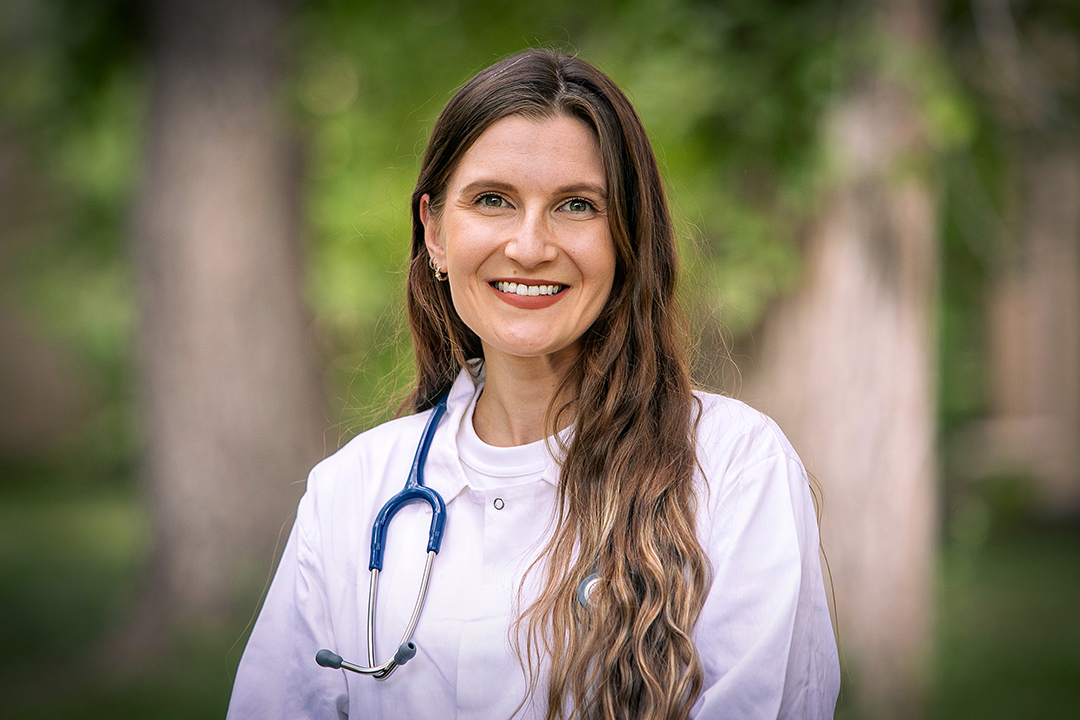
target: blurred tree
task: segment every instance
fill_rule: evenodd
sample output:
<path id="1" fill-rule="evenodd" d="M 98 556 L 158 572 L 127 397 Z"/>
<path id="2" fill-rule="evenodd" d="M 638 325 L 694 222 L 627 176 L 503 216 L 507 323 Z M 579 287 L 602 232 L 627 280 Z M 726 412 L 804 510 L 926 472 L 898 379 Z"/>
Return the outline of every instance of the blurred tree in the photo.
<path id="1" fill-rule="evenodd" d="M 0 331 L 0 346 L 5 348 L 0 384 L 0 463 L 5 469 L 0 485 L 19 491 L 131 488 L 131 460 L 136 447 L 130 387 L 132 372 L 133 279 L 127 261 L 125 220 L 136 181 L 142 101 L 139 67 L 139 14 L 134 0 L 101 0 L 92 4 L 72 0 L 14 0 L 0 6 Z"/>
<path id="2" fill-rule="evenodd" d="M 0 383 L 0 456 L 6 466 L 26 457 L 38 457 L 57 450 L 86 419 L 90 393 L 85 375 L 60 344 L 47 337 L 25 317 L 25 310 L 12 301 L 5 281 L 0 287 Z M 33 172 L 33 160 L 18 135 L 0 115 L 0 215 L 0 268 L 10 268 L 44 210 L 40 182 Z"/>
<path id="3" fill-rule="evenodd" d="M 270 568 L 273 546 L 303 490 L 302 477 L 324 451 L 321 440 L 324 419 L 303 304 L 298 203 L 298 160 L 281 97 L 287 1 L 247 0 L 222 4 L 211 0 L 160 0 L 151 4 L 152 76 L 146 175 L 136 223 L 147 444 L 145 469 L 155 540 L 148 597 L 127 638 L 137 645 L 179 621 L 228 613 L 239 600 L 247 611 L 253 586 L 260 588 Z"/>
<path id="4" fill-rule="evenodd" d="M 831 182 L 806 237 L 800 288 L 771 307 L 758 334 L 757 363 L 747 367 L 743 397 L 776 418 L 821 484 L 824 493 L 823 542 L 835 580 L 835 607 L 847 680 L 845 701 L 858 717 L 911 718 L 919 716 L 927 685 L 936 520 L 935 390 L 937 258 L 937 188 L 930 179 L 928 159 L 935 138 L 924 109 L 935 72 L 936 9 L 926 0 L 881 0 L 868 12 L 865 40 L 874 49 L 854 57 L 824 125 L 823 141 L 831 164 Z"/>
<path id="5" fill-rule="evenodd" d="M 989 417 L 972 423 L 959 434 L 959 468 L 968 479 L 1008 476 L 1033 481 L 1038 510 L 1053 517 L 1080 516 L 1080 39 L 1080 5 L 1066 0 L 1035 0 L 1018 4 L 1003 0 L 973 0 L 956 8 L 958 32 L 954 43 L 960 67 L 994 127 L 1007 170 L 996 194 L 1001 197 L 999 219 L 984 242 L 989 276 L 988 349 L 990 397 Z"/>

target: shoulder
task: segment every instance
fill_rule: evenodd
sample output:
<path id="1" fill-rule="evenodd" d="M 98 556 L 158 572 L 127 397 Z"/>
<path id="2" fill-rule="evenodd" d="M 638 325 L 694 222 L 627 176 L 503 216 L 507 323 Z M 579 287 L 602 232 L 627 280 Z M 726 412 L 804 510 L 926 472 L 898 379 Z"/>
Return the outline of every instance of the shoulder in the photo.
<path id="1" fill-rule="evenodd" d="M 769 417 L 737 400 L 698 392 L 701 409 L 697 430 L 697 448 L 701 483 L 698 495 L 697 532 L 712 565 L 712 583 L 693 634 L 705 672 L 705 688 L 695 709 L 697 717 L 718 717 L 740 707 L 742 716 L 831 717 L 840 676 L 819 559 L 819 540 L 815 510 L 805 469 L 786 437 Z"/>
<path id="2" fill-rule="evenodd" d="M 792 525 L 798 534 L 802 534 L 806 520 L 814 515 L 809 483 L 803 464 L 788 440 L 775 422 L 766 415 L 735 399 L 708 393 L 696 393 L 701 408 L 696 430 L 696 449 L 699 474 L 699 519 L 706 533 L 721 532 L 732 523 L 744 523 L 767 517 L 771 526 Z"/>
<path id="3" fill-rule="evenodd" d="M 774 459 L 784 459 L 793 461 L 801 467 L 797 454 L 786 437 L 774 421 L 763 413 L 736 399 L 707 392 L 695 392 L 695 396 L 701 405 L 696 427 L 696 438 L 699 463 L 716 471 L 721 469 L 725 475 Z"/>

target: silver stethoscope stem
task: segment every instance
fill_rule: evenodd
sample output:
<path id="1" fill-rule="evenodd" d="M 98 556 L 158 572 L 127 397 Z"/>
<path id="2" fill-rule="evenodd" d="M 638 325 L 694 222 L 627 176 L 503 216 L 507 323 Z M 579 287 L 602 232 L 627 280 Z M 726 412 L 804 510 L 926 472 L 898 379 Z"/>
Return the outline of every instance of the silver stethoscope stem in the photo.
<path id="1" fill-rule="evenodd" d="M 404 636 L 402 645 L 410 640 L 417 624 L 425 602 L 427 590 L 430 578 L 433 561 L 437 553 L 434 551 L 429 551 L 422 580 L 421 586 L 414 609 Z"/>
<path id="2" fill-rule="evenodd" d="M 367 639 L 368 661 L 369 666 L 376 666 L 375 657 L 374 622 L 377 597 L 378 578 L 380 573 L 379 569 L 374 568 L 370 570 L 368 610 L 367 625 Z"/>
<path id="3" fill-rule="evenodd" d="M 416 650 L 410 643 L 424 605 L 434 559 L 437 553 L 429 550 L 420 587 L 411 618 L 399 644 L 398 653 L 391 659 L 380 665 L 376 665 L 375 658 L 376 653 L 374 640 L 375 614 L 379 569 L 372 569 L 371 574 L 368 614 L 368 652 L 369 668 L 359 668 L 353 671 L 371 675 L 378 680 L 385 679 L 400 665 L 412 657 L 407 649 Z M 353 670 L 343 662 L 341 667 Z M 403 653 L 408 656 L 402 658 Z"/>

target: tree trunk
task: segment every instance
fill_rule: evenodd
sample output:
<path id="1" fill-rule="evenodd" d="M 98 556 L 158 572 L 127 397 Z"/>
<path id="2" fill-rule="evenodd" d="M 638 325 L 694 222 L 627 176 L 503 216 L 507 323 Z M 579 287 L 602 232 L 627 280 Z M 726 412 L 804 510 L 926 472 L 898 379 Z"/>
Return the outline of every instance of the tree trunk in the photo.
<path id="1" fill-rule="evenodd" d="M 835 610 L 845 674 L 841 702 L 858 716 L 889 719 L 919 716 L 927 680 L 936 524 L 935 308 L 938 266 L 935 192 L 925 177 L 911 170 L 925 154 L 922 126 L 909 91 L 873 72 L 838 100 L 826 124 L 827 146 L 835 162 L 837 180 L 807 237 L 802 287 L 770 309 L 758 334 L 757 363 L 747 367 L 742 397 L 774 417 L 789 435 L 823 492 L 822 540 L 834 580 Z M 884 36 L 911 48 L 928 41 L 930 23 L 923 5 L 905 1 L 886 3 L 881 21 Z"/>
<path id="2" fill-rule="evenodd" d="M 1019 174 L 1023 181 L 1019 240 L 995 277 L 991 292 L 990 323 L 993 417 L 981 427 L 975 458 L 982 458 L 974 469 L 976 478 L 1010 473 L 1035 480 L 1035 500 L 1043 513 L 1052 516 L 1080 517 L 1080 155 L 1074 147 L 1043 153 L 1029 153 Z"/>
<path id="3" fill-rule="evenodd" d="M 989 307 L 990 365 L 992 416 L 974 424 L 962 435 L 960 467 L 974 481 L 996 475 L 1016 476 L 1033 481 L 1037 508 L 1051 517 L 1080 517 L 1080 140 L 1074 103 L 1080 45 L 1074 28 L 1039 13 L 1053 3 L 1035 3 L 1014 10 L 1006 0 L 982 0 L 974 5 L 982 52 L 981 77 L 1004 124 L 1013 162 L 1011 236 L 1004 239 L 1004 256 L 992 269 Z M 1017 20 L 1012 13 L 1022 10 L 1029 16 Z"/>
<path id="4" fill-rule="evenodd" d="M 274 549 L 303 489 L 306 472 L 323 451 L 321 435 L 325 424 L 303 302 L 297 202 L 299 169 L 280 97 L 284 3 L 278 0 L 246 0 L 224 3 L 211 0 L 160 0 L 152 5 L 155 43 L 145 185 L 137 220 L 137 256 L 141 293 L 141 342 L 147 443 L 145 473 L 153 515 L 154 554 L 149 599 L 132 633 L 159 631 L 194 618 L 252 610 L 252 588 L 261 588 L 272 568 Z"/>

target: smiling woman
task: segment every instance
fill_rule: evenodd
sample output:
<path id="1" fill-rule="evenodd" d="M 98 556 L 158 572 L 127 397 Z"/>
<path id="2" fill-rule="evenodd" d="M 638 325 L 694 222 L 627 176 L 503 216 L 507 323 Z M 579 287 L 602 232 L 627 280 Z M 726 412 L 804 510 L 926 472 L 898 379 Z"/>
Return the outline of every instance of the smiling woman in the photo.
<path id="1" fill-rule="evenodd" d="M 805 472 L 793 450 L 772 421 L 734 400 L 691 390 L 675 287 L 675 241 L 657 166 L 643 127 L 627 98 L 605 75 L 579 59 L 547 51 L 530 51 L 495 64 L 472 79 L 453 97 L 434 127 L 412 198 L 413 224 L 408 300 L 417 364 L 417 385 L 402 410 L 414 413 L 369 430 L 313 469 L 286 550 L 239 668 L 230 709 L 232 718 L 637 718 L 831 718 L 840 673 L 818 558 L 818 534 Z M 397 644 L 398 654 L 379 666 L 376 648 Z M 366 649 L 367 666 L 350 663 L 325 647 L 355 659 Z M 415 545 L 429 536 L 426 561 Z"/>
<path id="2" fill-rule="evenodd" d="M 556 386 L 570 361 L 578 355 L 581 338 L 608 301 L 614 277 L 615 250 L 605 209 L 607 193 L 604 167 L 595 132 L 579 119 L 563 116 L 541 119 L 511 115 L 493 124 L 465 153 L 448 183 L 445 203 L 433 208 L 429 193 L 421 197 L 420 214 L 427 250 L 435 264 L 447 273 L 454 307 L 463 322 L 480 338 L 486 367 L 488 392 L 481 394 L 474 419 L 481 439 L 495 445 L 518 445 L 544 438 L 538 425 L 513 428 L 514 419 L 506 418 L 497 423 L 487 420 L 497 402 L 493 390 L 513 385 L 501 376 L 511 371 L 548 387 Z"/>

